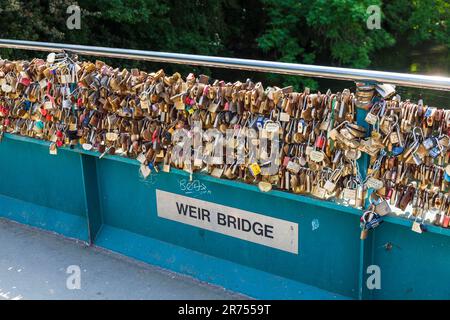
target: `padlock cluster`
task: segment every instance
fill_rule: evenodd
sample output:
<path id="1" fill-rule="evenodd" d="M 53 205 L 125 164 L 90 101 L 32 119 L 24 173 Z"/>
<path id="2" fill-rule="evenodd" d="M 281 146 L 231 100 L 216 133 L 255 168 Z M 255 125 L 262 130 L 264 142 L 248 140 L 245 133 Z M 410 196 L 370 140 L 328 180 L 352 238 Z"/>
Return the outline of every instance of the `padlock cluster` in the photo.
<path id="1" fill-rule="evenodd" d="M 450 201 L 448 194 L 450 180 L 449 149 L 450 110 L 438 109 L 424 105 L 422 99 L 416 104 L 408 100 L 402 102 L 398 96 L 389 100 L 379 99 L 374 99 L 364 120 L 372 127 L 370 136 L 364 140 L 362 148 L 372 157 L 365 181 L 365 187 L 369 190 L 374 190 L 376 199 L 369 209 L 374 213 L 384 215 L 390 213 L 392 208 L 409 215 L 414 220 L 413 230 L 420 233 L 425 230 L 424 224 L 425 220 L 437 226 L 448 228 L 450 219 Z"/>
<path id="2" fill-rule="evenodd" d="M 437 209 L 434 223 L 447 227 L 449 222 L 447 191 L 450 175 L 448 156 L 450 112 L 401 100 L 391 86 L 358 83 L 355 95 L 347 89 L 337 93 L 313 93 L 307 88 L 302 92 L 294 92 L 292 87 L 265 87 L 250 80 L 233 83 L 211 79 L 207 76 L 189 74 L 184 80 L 180 74 L 166 75 L 163 70 L 149 73 L 135 69 L 117 69 L 100 62 L 78 61 L 77 57 L 64 54 L 50 54 L 46 60 L 18 61 L 0 60 L 0 119 L 1 131 L 50 141 L 49 152 L 55 155 L 62 146 L 97 152 L 101 158 L 107 154 L 137 159 L 141 163 L 140 172 L 145 178 L 161 169 L 167 173 L 173 167 L 187 171 L 208 173 L 216 177 L 237 180 L 258 185 L 261 191 L 267 192 L 273 188 L 332 200 L 362 209 L 368 201 L 370 205 L 361 221 L 364 231 L 379 224 L 375 219 L 389 213 L 392 205 L 406 211 L 411 205 L 414 216 L 423 221 L 425 212 Z M 203 136 L 201 148 L 190 145 L 186 149 L 186 140 L 179 139 L 178 132 L 184 132 L 189 139 L 197 133 L 196 124 L 200 124 Z M 356 123 L 356 113 L 368 109 L 364 124 Z M 360 159 L 366 153 L 370 158 L 370 168 L 360 168 Z M 221 135 L 220 139 L 203 132 L 212 128 Z M 224 141 L 218 148 L 225 152 L 217 154 L 217 141 Z M 269 140 L 268 147 L 264 147 L 263 139 Z M 251 128 L 258 136 L 248 134 Z"/>

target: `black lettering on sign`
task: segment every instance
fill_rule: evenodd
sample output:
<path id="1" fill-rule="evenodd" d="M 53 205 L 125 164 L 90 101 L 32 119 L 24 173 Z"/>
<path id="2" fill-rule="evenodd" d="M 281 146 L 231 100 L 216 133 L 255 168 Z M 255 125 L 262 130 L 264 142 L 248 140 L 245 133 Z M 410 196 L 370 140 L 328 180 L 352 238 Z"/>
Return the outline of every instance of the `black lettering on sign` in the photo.
<path id="1" fill-rule="evenodd" d="M 207 222 L 211 222 L 210 219 L 210 212 L 206 209 L 202 209 L 202 218 L 200 219 L 205 220 L 205 218 L 209 221 Z"/>
<path id="2" fill-rule="evenodd" d="M 226 225 L 226 216 L 223 214 L 219 212 L 217 214 L 217 222 L 218 224 L 223 226 Z"/>
<path id="3" fill-rule="evenodd" d="M 273 231 L 274 227 L 271 225 L 262 224 L 258 222 L 253 223 L 246 219 L 236 217 L 218 212 L 217 215 L 217 221 L 218 225 L 225 226 L 246 232 L 254 231 L 252 232 L 256 235 L 261 236 L 268 238 L 273 239 Z M 178 213 L 186 216 L 187 215 L 193 218 L 201 220 L 206 220 L 211 223 L 211 215 L 209 210 L 197 207 L 176 202 Z"/>
<path id="4" fill-rule="evenodd" d="M 196 211 L 197 208 L 193 206 L 189 206 L 189 216 L 193 218 L 197 218 Z"/>
<path id="5" fill-rule="evenodd" d="M 237 217 L 231 215 L 227 215 L 219 212 L 217 214 L 217 224 L 223 226 L 245 232 L 252 232 L 256 235 L 268 238 L 273 239 L 273 232 L 274 226 L 270 225 L 263 224 L 259 222 L 252 222 L 246 219 Z M 208 222 L 209 220 L 209 211 L 208 213 Z"/>
<path id="6" fill-rule="evenodd" d="M 188 210 L 187 206 L 181 203 L 176 202 L 177 209 L 179 214 L 181 215 L 182 214 L 186 216 L 187 214 L 187 208 Z"/>
<path id="7" fill-rule="evenodd" d="M 202 220 L 206 220 L 211 223 L 210 218 L 210 214 L 209 210 L 194 206 L 176 202 L 177 210 L 178 210 L 178 214 L 191 217 L 192 218 Z"/>
<path id="8" fill-rule="evenodd" d="M 237 229 L 236 224 L 236 218 L 232 216 L 228 215 L 228 226 L 230 229 L 232 224 L 233 226 L 234 227 L 232 228 Z"/>
<path id="9" fill-rule="evenodd" d="M 263 227 L 261 223 L 257 222 L 256 221 L 253 225 L 253 232 L 257 235 L 263 235 Z"/>
<path id="10" fill-rule="evenodd" d="M 166 192 L 157 189 L 157 211 L 159 217 L 182 223 L 213 232 L 243 240 L 282 250 L 288 252 L 298 254 L 298 224 L 293 222 L 279 219 L 273 217 L 221 205 Z"/>
<path id="11" fill-rule="evenodd" d="M 265 225 L 265 237 L 273 239 L 273 226 L 271 225 Z"/>
<path id="12" fill-rule="evenodd" d="M 245 219 L 243 219 L 242 222 L 242 231 L 248 232 L 251 231 L 251 225 L 250 221 L 249 221 Z"/>

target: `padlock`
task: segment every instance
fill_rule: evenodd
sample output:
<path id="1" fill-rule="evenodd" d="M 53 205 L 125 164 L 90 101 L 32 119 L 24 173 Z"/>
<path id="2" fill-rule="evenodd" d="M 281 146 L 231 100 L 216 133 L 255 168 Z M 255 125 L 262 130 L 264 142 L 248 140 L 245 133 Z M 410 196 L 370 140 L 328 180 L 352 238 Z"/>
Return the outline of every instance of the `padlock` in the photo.
<path id="1" fill-rule="evenodd" d="M 429 150 L 429 155 L 433 158 L 437 158 L 441 153 L 441 151 L 439 147 L 437 146 L 434 147 Z"/>
<path id="2" fill-rule="evenodd" d="M 143 164 L 141 164 L 139 171 L 142 175 L 145 180 L 151 173 L 151 170 L 147 165 Z"/>
<path id="3" fill-rule="evenodd" d="M 325 135 L 324 137 L 321 133 L 321 135 L 317 137 L 315 145 L 315 147 L 319 149 L 323 149 L 325 146 L 326 140 Z"/>
<path id="4" fill-rule="evenodd" d="M 324 185 L 324 189 L 329 193 L 333 193 L 336 188 L 336 183 L 332 182 L 334 181 L 328 180 L 327 180 Z"/>
<path id="5" fill-rule="evenodd" d="M 289 158 L 289 160 L 285 168 L 294 174 L 296 174 L 300 171 L 301 167 L 300 163 L 299 162 L 298 157 L 293 157 L 295 158 Z"/>
<path id="6" fill-rule="evenodd" d="M 388 203 L 385 199 L 380 198 L 375 204 L 374 209 L 375 212 L 381 216 L 384 216 L 390 214 L 392 211 Z"/>
<path id="7" fill-rule="evenodd" d="M 445 214 L 443 218 L 442 227 L 447 228 L 449 227 L 450 219 L 450 215 L 446 214 Z"/>
<path id="8" fill-rule="evenodd" d="M 253 163 L 249 165 L 249 170 L 253 177 L 254 177 L 258 176 L 261 172 L 261 169 L 259 165 L 257 164 L 259 163 Z"/>
<path id="9" fill-rule="evenodd" d="M 375 125 L 377 122 L 379 118 L 379 115 L 382 109 L 380 102 L 376 102 L 378 103 L 373 104 L 366 116 L 365 119 L 365 121 L 371 125 Z"/>
<path id="10" fill-rule="evenodd" d="M 368 229 L 363 228 L 361 231 L 360 238 L 360 240 L 364 240 L 367 239 L 368 235 L 369 234 Z"/>
<path id="11" fill-rule="evenodd" d="M 432 148 L 436 145 L 436 139 L 434 137 L 430 137 L 426 139 L 422 142 L 423 146 L 427 149 L 425 150 L 430 150 Z"/>
<path id="12" fill-rule="evenodd" d="M 312 183 L 311 191 L 311 195 L 320 199 L 324 199 L 326 198 L 327 190 L 323 187 L 324 183 L 323 179 L 322 178 Z"/>
<path id="13" fill-rule="evenodd" d="M 51 145 L 50 143 L 49 149 L 49 153 L 52 155 L 57 155 L 57 147 L 56 143 L 52 143 Z"/>
<path id="14" fill-rule="evenodd" d="M 389 84 L 385 84 L 377 83 L 375 86 L 375 90 L 385 99 L 392 97 L 395 93 L 395 85 Z"/>
<path id="15" fill-rule="evenodd" d="M 424 232 L 425 230 L 425 228 L 423 224 L 416 221 L 414 221 L 412 225 L 412 231 L 413 231 L 420 234 Z"/>
<path id="16" fill-rule="evenodd" d="M 383 218 L 378 214 L 374 212 L 371 219 L 366 223 L 366 229 L 371 230 L 369 229 L 373 229 L 377 227 L 382 223 L 383 223 Z"/>
<path id="17" fill-rule="evenodd" d="M 343 188 L 342 193 L 342 198 L 346 201 L 347 201 L 349 205 L 356 206 L 357 199 L 358 195 L 358 186 L 355 179 L 349 179 L 347 183 L 345 188 Z"/>

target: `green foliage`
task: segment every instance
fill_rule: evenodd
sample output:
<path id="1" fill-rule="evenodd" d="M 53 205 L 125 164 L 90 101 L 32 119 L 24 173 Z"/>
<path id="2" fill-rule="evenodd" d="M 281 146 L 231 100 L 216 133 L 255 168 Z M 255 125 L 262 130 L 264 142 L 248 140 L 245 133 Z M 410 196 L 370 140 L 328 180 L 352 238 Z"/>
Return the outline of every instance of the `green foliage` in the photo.
<path id="1" fill-rule="evenodd" d="M 354 0 L 307 0 L 303 1 L 289 0 L 284 1 L 268 0 L 262 0 L 267 12 L 267 22 L 264 34 L 257 39 L 260 48 L 274 58 L 281 61 L 292 62 L 334 64 L 362 68 L 370 65 L 370 55 L 379 49 L 392 45 L 394 41 L 393 37 L 384 30 L 369 30 L 366 25 L 368 15 L 366 11 L 369 5 L 380 5 L 380 1 L 366 0 L 362 1 Z M 305 84 L 305 80 L 298 78 L 296 84 Z M 309 82 L 309 86 L 316 87 L 317 84 Z"/>
<path id="2" fill-rule="evenodd" d="M 60 42 L 127 48 L 249 58 L 311 64 L 344 66 L 360 68 L 370 67 L 375 57 L 395 44 L 412 49 L 427 45 L 450 45 L 449 25 L 450 21 L 450 5 L 447 0 L 211 0 L 178 1 L 174 0 L 77 0 L 0 0 L 0 37 L 8 38 Z M 216 78 L 224 78 L 231 81 L 236 80 L 235 75 L 247 75 L 224 70 L 182 66 L 170 66 L 127 61 L 105 61 L 124 66 L 137 66 L 155 69 L 163 66 L 169 71 L 180 70 L 184 73 L 192 72 L 212 74 Z M 318 87 L 317 81 L 299 77 L 264 74 L 251 75 L 270 84 L 302 86 Z M 81 30 L 70 30 L 66 28 L 67 6 L 78 3 L 82 9 Z M 365 24 L 369 15 L 367 8 L 371 5 L 380 5 L 382 12 L 382 29 L 370 31 Z M 2 49 L 2 55 L 13 58 L 29 57 L 37 54 Z"/>
<path id="3" fill-rule="evenodd" d="M 409 43 L 414 46 L 429 41 L 450 46 L 450 31 L 449 27 L 450 21 L 450 3 L 446 0 L 391 0 L 386 2 L 385 7 L 387 24 L 391 32 L 399 36 L 406 36 Z"/>
<path id="4" fill-rule="evenodd" d="M 272 49 L 279 53 L 279 60 L 292 62 L 300 60 L 305 63 L 313 63 L 317 54 L 331 58 L 332 62 L 342 65 L 347 65 L 355 67 L 367 67 L 370 63 L 370 55 L 376 50 L 394 44 L 394 38 L 384 30 L 369 30 L 366 25 L 368 15 L 366 11 L 369 5 L 380 5 L 380 1 L 367 0 L 363 1 L 355 0 L 308 0 L 300 2 L 293 0 L 284 1 L 284 6 L 278 5 L 279 1 L 269 0 L 263 0 L 269 11 L 268 27 L 265 34 L 258 39 L 260 47 L 265 51 Z"/>
<path id="5" fill-rule="evenodd" d="M 394 44 L 394 39 L 385 29 L 375 30 L 368 29 L 366 22 L 369 16 L 366 9 L 371 5 L 381 5 L 380 1 L 368 0 L 320 0 L 318 1 L 310 1 L 308 6 L 309 10 L 306 17 L 309 28 L 317 30 L 316 40 L 314 46 L 317 50 L 331 56 L 332 60 L 341 65 L 363 68 L 369 66 L 371 61 L 370 56 L 377 50 L 390 46 Z"/>
<path id="6" fill-rule="evenodd" d="M 306 9 L 300 1 L 296 0 L 287 0 L 282 2 L 275 0 L 262 0 L 267 17 L 266 32 L 257 39 L 258 45 L 263 52 L 274 60 L 293 63 L 300 62 L 310 64 L 314 62 L 315 55 L 314 52 L 305 50 L 307 45 L 306 41 L 307 39 L 305 29 L 304 13 Z M 315 88 L 317 87 L 317 82 L 310 80 L 291 76 L 289 77 L 277 75 L 269 76 L 273 82 L 277 82 L 283 78 L 283 85 L 293 85 L 297 87 L 303 85 L 309 86 Z"/>

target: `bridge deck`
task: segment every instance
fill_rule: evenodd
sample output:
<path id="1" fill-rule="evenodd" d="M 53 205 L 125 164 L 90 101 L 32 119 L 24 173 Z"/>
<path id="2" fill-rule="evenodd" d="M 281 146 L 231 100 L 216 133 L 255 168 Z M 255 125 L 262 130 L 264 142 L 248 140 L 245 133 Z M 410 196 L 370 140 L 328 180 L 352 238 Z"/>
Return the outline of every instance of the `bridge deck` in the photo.
<path id="1" fill-rule="evenodd" d="M 0 299 L 165 299 L 244 299 L 244 296 L 230 292 L 218 287 L 199 282 L 193 279 L 142 263 L 126 257 L 97 248 L 89 248 L 83 243 L 69 240 L 57 235 L 2 219 L 0 221 Z M 72 265 L 80 266 L 80 290 L 67 288 L 67 280 L 70 275 L 66 273 L 67 268 Z"/>

